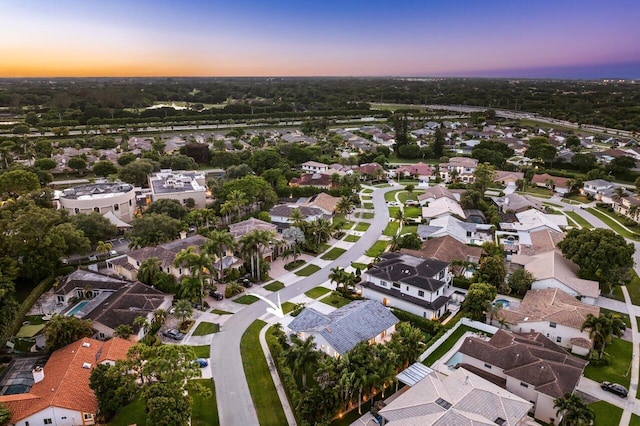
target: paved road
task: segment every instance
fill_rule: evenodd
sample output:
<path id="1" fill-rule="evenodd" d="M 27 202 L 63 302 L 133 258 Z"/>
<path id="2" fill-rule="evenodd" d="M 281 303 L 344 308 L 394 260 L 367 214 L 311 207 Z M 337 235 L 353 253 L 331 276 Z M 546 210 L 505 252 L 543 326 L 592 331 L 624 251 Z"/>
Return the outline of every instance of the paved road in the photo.
<path id="1" fill-rule="evenodd" d="M 216 385 L 216 395 L 221 425 L 236 426 L 258 425 L 258 421 L 244 373 L 240 351 L 240 343 L 242 335 L 251 323 L 265 314 L 265 310 L 268 306 L 265 302 L 261 301 L 250 305 L 232 316 L 224 325 L 222 330 L 214 335 L 211 346 L 211 360 L 214 381 Z M 282 302 L 290 299 L 328 280 L 328 276 L 331 268 L 350 266 L 351 262 L 356 261 L 381 235 L 389 220 L 389 215 L 384 198 L 386 192 L 396 189 L 392 187 L 373 191 L 372 195 L 375 212 L 374 218 L 368 230 L 352 247 L 336 260 L 326 266 L 311 276 L 300 280 L 269 296 L 268 299 L 276 302 L 278 293 Z"/>

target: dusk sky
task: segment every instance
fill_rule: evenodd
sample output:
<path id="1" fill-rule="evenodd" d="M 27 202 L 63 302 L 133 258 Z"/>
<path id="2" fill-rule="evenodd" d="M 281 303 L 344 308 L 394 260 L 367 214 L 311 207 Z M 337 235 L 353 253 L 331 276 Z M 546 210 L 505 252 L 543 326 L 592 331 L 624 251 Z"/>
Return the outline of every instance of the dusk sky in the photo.
<path id="1" fill-rule="evenodd" d="M 0 77 L 109 76 L 452 76 L 578 78 L 640 78 L 640 0 L 575 0 L 491 1 L 329 0 L 310 1 L 260 0 L 206 1 L 122 0 L 97 1 L 75 0 L 3 0 L 0 4 Z"/>

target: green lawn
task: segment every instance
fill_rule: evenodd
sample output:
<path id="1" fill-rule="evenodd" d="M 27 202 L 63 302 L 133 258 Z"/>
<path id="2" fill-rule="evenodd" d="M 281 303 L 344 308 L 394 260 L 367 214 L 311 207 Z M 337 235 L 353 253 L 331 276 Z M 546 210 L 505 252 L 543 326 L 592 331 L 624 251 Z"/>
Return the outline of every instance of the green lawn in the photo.
<path id="1" fill-rule="evenodd" d="M 346 250 L 341 248 L 335 247 L 330 250 L 330 251 L 326 252 L 322 257 L 321 255 L 321 259 L 326 260 L 334 260 L 336 259 L 343 254 Z"/>
<path id="2" fill-rule="evenodd" d="M 322 296 L 331 291 L 328 288 L 319 286 L 313 288 L 309 290 L 304 293 L 306 296 L 311 298 L 316 299 Z"/>
<path id="3" fill-rule="evenodd" d="M 347 235 L 343 240 L 346 242 L 357 242 L 360 238 L 359 236 L 353 235 Z"/>
<path id="4" fill-rule="evenodd" d="M 285 286 L 282 282 L 278 281 L 275 281 L 271 283 L 264 286 L 263 288 L 269 291 L 270 291 L 274 292 L 284 288 Z"/>
<path id="5" fill-rule="evenodd" d="M 209 322 L 202 322 L 198 324 L 192 335 L 195 336 L 200 336 L 209 335 L 218 332 L 220 328 L 218 324 L 213 323 Z"/>
<path id="6" fill-rule="evenodd" d="M 406 192 L 403 190 L 393 190 L 395 191 L 390 191 L 384 194 L 385 198 L 385 201 L 389 202 L 390 201 L 396 201 L 396 197 L 395 199 L 396 194 L 400 193 L 401 192 Z"/>
<path id="7" fill-rule="evenodd" d="M 594 227 L 588 221 L 578 214 L 572 211 L 564 211 L 564 212 L 567 216 L 581 227 L 584 228 L 588 229 L 592 229 Z"/>
<path id="8" fill-rule="evenodd" d="M 218 426 L 220 423 L 218 414 L 214 382 L 210 379 L 197 379 L 197 382 L 206 388 L 211 390 L 211 397 L 205 397 L 199 393 L 191 394 L 193 400 L 192 407 L 192 411 L 191 426 Z"/>
<path id="9" fill-rule="evenodd" d="M 417 196 L 421 194 L 425 191 L 414 191 L 411 194 L 405 190 L 398 195 L 398 198 L 401 203 L 405 204 L 408 199 L 412 200 L 417 201 Z"/>
<path id="10" fill-rule="evenodd" d="M 632 414 L 630 421 L 629 426 L 640 426 L 640 416 L 635 414 Z"/>
<path id="11" fill-rule="evenodd" d="M 390 221 L 383 232 L 383 235 L 388 236 L 393 236 L 397 234 L 399 227 L 399 222 L 395 221 L 391 222 Z"/>
<path id="12" fill-rule="evenodd" d="M 397 213 L 400 209 L 399 207 L 388 207 L 389 214 L 390 218 L 394 219 Z"/>
<path id="13" fill-rule="evenodd" d="M 259 339 L 259 334 L 262 328 L 268 325 L 264 322 L 256 319 L 244 333 L 240 344 L 243 366 L 255 409 L 261 426 L 279 426 L 287 424 L 287 420 L 283 410 L 266 361 Z"/>
<path id="14" fill-rule="evenodd" d="M 297 275 L 300 276 L 309 276 L 313 274 L 321 269 L 319 266 L 313 264 L 309 264 L 304 268 L 294 273 Z"/>
<path id="15" fill-rule="evenodd" d="M 231 315 L 234 313 L 232 312 L 226 311 L 218 309 L 215 309 L 211 311 L 212 313 L 222 315 Z"/>
<path id="16" fill-rule="evenodd" d="M 128 426 L 132 424 L 146 425 L 146 410 L 144 402 L 138 393 L 134 400 L 129 404 L 119 409 L 117 413 L 114 417 L 108 424 L 110 426 Z"/>
<path id="17" fill-rule="evenodd" d="M 446 340 L 430 355 L 423 361 L 423 364 L 430 367 L 432 364 L 438 360 L 449 351 L 462 336 L 466 331 L 476 330 L 464 325 L 460 325 L 458 329 Z"/>
<path id="18" fill-rule="evenodd" d="M 283 303 L 282 302 L 281 307 L 282 309 L 284 314 L 286 314 L 290 312 L 294 309 L 295 305 L 296 304 L 288 301 Z"/>
<path id="19" fill-rule="evenodd" d="M 253 304 L 259 300 L 260 299 L 255 296 L 251 295 L 243 295 L 238 298 L 233 300 L 234 302 L 242 304 L 247 305 Z"/>
<path id="20" fill-rule="evenodd" d="M 594 411 L 595 418 L 594 425 L 618 425 L 623 413 L 623 409 L 615 406 L 611 404 L 604 401 L 598 401 L 587 405 Z"/>
<path id="21" fill-rule="evenodd" d="M 364 189 L 360 192 L 364 194 L 369 194 L 373 192 L 373 190 L 368 188 L 366 189 Z"/>
<path id="22" fill-rule="evenodd" d="M 577 201 L 575 202 L 584 203 L 590 203 L 591 201 L 586 196 L 578 194 L 574 194 L 570 196 L 564 196 L 562 200 L 562 201 L 566 202 L 570 202 L 566 200 L 568 200 Z"/>
<path id="23" fill-rule="evenodd" d="M 364 255 L 375 258 L 382 254 L 386 248 L 389 244 L 389 242 L 388 241 L 378 240 L 377 242 L 373 244 L 373 246 L 366 251 Z"/>
<path id="24" fill-rule="evenodd" d="M 544 207 L 545 206 L 554 207 L 560 209 L 564 208 L 560 205 L 549 202 L 543 202 Z"/>
<path id="25" fill-rule="evenodd" d="M 354 230 L 356 231 L 363 232 L 367 231 L 370 226 L 370 223 L 364 222 L 359 222 L 356 226 Z"/>
<path id="26" fill-rule="evenodd" d="M 358 217 L 362 219 L 373 219 L 374 217 L 374 213 L 366 212 L 362 212 L 364 213 L 360 213 Z"/>
<path id="27" fill-rule="evenodd" d="M 349 229 L 353 226 L 354 222 L 346 219 L 347 218 L 341 217 L 334 217 L 333 222 L 336 227 L 342 229 Z"/>
<path id="28" fill-rule="evenodd" d="M 405 207 L 404 212 L 405 219 L 406 218 L 417 218 L 421 217 L 422 210 L 421 207 Z"/>
<path id="29" fill-rule="evenodd" d="M 532 194 L 538 196 L 544 197 L 545 198 L 549 198 L 553 196 L 553 192 L 550 190 L 546 188 L 530 185 L 528 185 L 526 189 L 525 193 Z"/>
<path id="30" fill-rule="evenodd" d="M 587 210 L 592 214 L 597 217 L 601 220 L 615 232 L 621 235 L 626 238 L 640 241 L 640 235 L 633 232 L 628 231 L 613 220 L 614 216 L 609 213 L 604 211 L 597 208 L 588 208 Z"/>
<path id="31" fill-rule="evenodd" d="M 365 264 L 354 262 L 352 262 L 351 265 L 354 269 L 359 269 L 362 271 L 366 270 L 367 269 L 367 265 Z"/>
<path id="32" fill-rule="evenodd" d="M 590 364 L 585 368 L 584 375 L 589 378 L 598 382 L 607 381 L 619 383 L 628 388 L 630 381 L 630 376 L 625 377 L 632 358 L 632 343 L 618 338 L 613 338 L 611 343 L 606 346 L 605 351 L 611 356 L 611 364 L 607 366 L 594 366 Z"/>
<path id="33" fill-rule="evenodd" d="M 626 287 L 633 305 L 640 305 L 640 278 L 637 274 L 632 268 L 631 273 L 631 280 L 627 283 Z"/>
<path id="34" fill-rule="evenodd" d="M 210 356 L 210 346 L 208 345 L 203 345 L 199 346 L 191 346 L 195 353 L 198 358 L 209 358 Z"/>
<path id="35" fill-rule="evenodd" d="M 333 293 L 328 296 L 322 299 L 320 299 L 321 302 L 334 307 L 339 308 L 344 306 L 350 303 L 350 300 L 347 299 L 341 296 L 334 293 Z"/>
<path id="36" fill-rule="evenodd" d="M 296 260 L 285 264 L 284 268 L 289 271 L 291 271 L 298 268 L 306 263 L 306 261 L 302 259 L 298 259 Z"/>
<path id="37" fill-rule="evenodd" d="M 374 207 L 373 203 L 366 202 L 368 203 L 363 203 L 363 209 L 369 210 L 373 210 L 374 208 Z"/>
<path id="38" fill-rule="evenodd" d="M 403 226 L 402 231 L 401 229 L 401 234 L 417 233 L 418 225 L 409 225 L 407 226 Z"/>

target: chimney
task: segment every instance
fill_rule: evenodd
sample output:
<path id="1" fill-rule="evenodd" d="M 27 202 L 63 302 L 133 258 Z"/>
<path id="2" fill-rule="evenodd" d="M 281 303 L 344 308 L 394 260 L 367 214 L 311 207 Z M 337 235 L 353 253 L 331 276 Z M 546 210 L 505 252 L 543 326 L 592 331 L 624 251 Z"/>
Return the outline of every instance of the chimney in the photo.
<path id="1" fill-rule="evenodd" d="M 43 367 L 39 366 L 35 366 L 32 372 L 34 383 L 38 383 L 42 381 L 44 378 L 44 371 Z"/>
<path id="2" fill-rule="evenodd" d="M 187 234 L 186 231 L 180 231 L 180 239 L 186 239 Z"/>

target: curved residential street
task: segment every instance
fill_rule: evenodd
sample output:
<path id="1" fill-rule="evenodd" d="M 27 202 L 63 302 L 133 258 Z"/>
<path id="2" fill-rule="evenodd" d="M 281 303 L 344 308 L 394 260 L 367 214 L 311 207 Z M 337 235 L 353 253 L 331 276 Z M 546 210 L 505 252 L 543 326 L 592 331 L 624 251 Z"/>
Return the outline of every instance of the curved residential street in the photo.
<path id="1" fill-rule="evenodd" d="M 266 302 L 260 301 L 245 307 L 227 320 L 219 333 L 214 334 L 211 345 L 211 366 L 216 389 L 216 396 L 219 412 L 220 424 L 227 426 L 243 426 L 259 424 L 245 376 L 240 351 L 240 343 L 242 335 L 252 322 L 264 315 L 268 306 Z M 345 268 L 362 256 L 378 239 L 389 222 L 389 215 L 384 196 L 386 192 L 398 189 L 396 186 L 388 188 L 376 189 L 371 193 L 375 214 L 370 227 L 356 243 L 336 260 L 331 262 L 310 277 L 299 277 L 292 272 L 278 279 L 286 285 L 284 289 L 269 295 L 268 299 L 277 303 L 277 295 L 280 295 L 281 302 L 287 301 L 328 280 L 331 268 L 338 267 Z"/>

